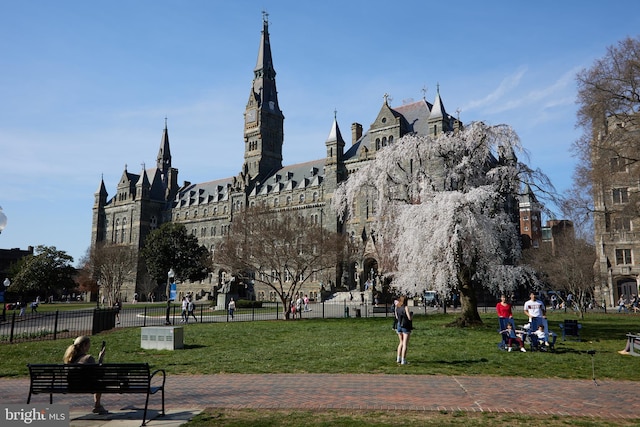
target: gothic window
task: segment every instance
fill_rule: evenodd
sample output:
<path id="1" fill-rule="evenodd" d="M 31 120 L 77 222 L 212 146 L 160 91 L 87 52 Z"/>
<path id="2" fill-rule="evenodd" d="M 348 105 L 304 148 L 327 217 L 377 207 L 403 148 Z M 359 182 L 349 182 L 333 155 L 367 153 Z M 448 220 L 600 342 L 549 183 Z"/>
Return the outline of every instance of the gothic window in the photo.
<path id="1" fill-rule="evenodd" d="M 612 193 L 613 195 L 613 203 L 620 204 L 624 203 L 628 203 L 628 189 L 626 188 L 614 188 Z"/>
<path id="2" fill-rule="evenodd" d="M 202 227 L 204 228 L 201 228 L 200 236 L 203 237 L 207 236 L 206 235 L 206 228 Z"/>
<path id="3" fill-rule="evenodd" d="M 290 205 L 291 203 L 291 196 L 287 196 L 286 199 L 286 205 Z"/>
<path id="4" fill-rule="evenodd" d="M 216 234 L 216 227 L 211 227 L 211 236 L 215 236 Z"/>
<path id="5" fill-rule="evenodd" d="M 631 249 L 617 249 L 615 250 L 616 260 L 616 264 L 619 265 L 632 264 L 632 258 Z"/>
<path id="6" fill-rule="evenodd" d="M 151 216 L 150 221 L 150 227 L 152 230 L 157 228 L 158 223 L 157 218 L 156 216 Z"/>
<path id="7" fill-rule="evenodd" d="M 312 196 L 312 200 L 313 202 L 317 202 L 318 200 L 318 193 L 316 192 L 314 192 Z"/>
<path id="8" fill-rule="evenodd" d="M 226 204 L 223 208 L 223 214 L 225 214 L 226 216 L 227 212 L 227 207 Z"/>
<path id="9" fill-rule="evenodd" d="M 279 200 L 276 196 L 276 198 L 274 198 L 273 202 L 273 206 L 276 207 L 280 206 L 279 205 Z"/>
<path id="10" fill-rule="evenodd" d="M 204 217 L 206 217 L 208 213 L 208 211 L 205 207 L 203 214 Z"/>
<path id="11" fill-rule="evenodd" d="M 382 139 L 382 146 L 385 147 L 387 146 L 387 139 L 388 138 L 384 137 Z"/>
<path id="12" fill-rule="evenodd" d="M 614 218 L 614 230 L 619 231 L 630 231 L 631 229 L 631 221 L 629 217 L 618 217 Z"/>
<path id="13" fill-rule="evenodd" d="M 214 207 L 213 210 L 213 214 L 214 216 L 217 215 L 218 208 L 216 207 Z"/>
<path id="14" fill-rule="evenodd" d="M 304 203 L 305 199 L 305 196 L 303 192 L 301 195 L 300 193 L 299 199 L 299 203 Z"/>
<path id="15" fill-rule="evenodd" d="M 388 141 L 389 143 L 390 146 L 393 142 L 394 137 L 392 135 L 390 136 L 389 137 Z"/>
<path id="16" fill-rule="evenodd" d="M 381 148 L 380 145 L 380 138 L 376 138 L 375 142 L 375 146 L 376 150 L 379 150 Z"/>
<path id="17" fill-rule="evenodd" d="M 611 172 L 625 172 L 627 171 L 625 159 L 619 158 L 621 157 L 614 157 L 610 159 L 610 168 Z"/>
<path id="18" fill-rule="evenodd" d="M 185 213 L 185 220 L 189 219 L 189 213 L 187 210 Z"/>
<path id="19" fill-rule="evenodd" d="M 194 210 L 193 217 L 196 218 L 198 214 L 198 210 L 196 210 L 198 209 Z"/>
<path id="20" fill-rule="evenodd" d="M 196 228 L 193 228 L 191 232 L 191 233 L 193 236 L 197 236 L 197 232 Z"/>

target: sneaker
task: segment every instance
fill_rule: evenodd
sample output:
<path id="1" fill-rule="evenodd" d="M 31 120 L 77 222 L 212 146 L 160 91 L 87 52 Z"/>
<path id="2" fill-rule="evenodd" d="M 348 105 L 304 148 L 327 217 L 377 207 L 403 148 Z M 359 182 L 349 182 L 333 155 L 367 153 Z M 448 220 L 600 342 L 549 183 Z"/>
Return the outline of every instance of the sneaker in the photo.
<path id="1" fill-rule="evenodd" d="M 401 363 L 401 365 L 406 365 L 410 363 L 405 360 L 402 360 Z"/>
<path id="2" fill-rule="evenodd" d="M 526 352 L 526 349 L 523 347 L 521 347 L 520 350 L 522 352 Z"/>
<path id="3" fill-rule="evenodd" d="M 550 346 L 549 342 L 545 342 L 545 346 L 548 346 L 546 347 Z"/>
<path id="4" fill-rule="evenodd" d="M 511 352 L 512 350 L 512 348 L 510 347 L 508 347 L 508 352 Z"/>
<path id="5" fill-rule="evenodd" d="M 94 407 L 94 409 L 92 411 L 93 413 L 103 415 L 108 414 L 108 410 L 106 410 L 101 404 L 100 406 Z"/>
<path id="6" fill-rule="evenodd" d="M 630 352 L 623 350 L 618 351 L 619 354 L 624 355 L 629 355 L 630 353 Z"/>

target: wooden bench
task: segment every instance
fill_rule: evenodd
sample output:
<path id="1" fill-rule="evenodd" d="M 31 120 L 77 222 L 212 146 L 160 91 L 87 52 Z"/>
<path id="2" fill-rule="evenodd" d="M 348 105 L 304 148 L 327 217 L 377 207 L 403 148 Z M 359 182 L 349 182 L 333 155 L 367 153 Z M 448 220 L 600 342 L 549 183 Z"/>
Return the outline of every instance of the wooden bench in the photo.
<path id="1" fill-rule="evenodd" d="M 29 405 L 32 395 L 39 394 L 49 394 L 49 403 L 53 404 L 53 394 L 103 393 L 120 394 L 146 394 L 142 426 L 146 425 L 149 396 L 160 391 L 162 396 L 162 416 L 165 416 L 164 392 L 166 373 L 162 368 L 151 373 L 148 363 L 107 363 L 98 365 L 76 364 L 28 364 L 30 375 L 30 385 L 27 403 Z"/>
<path id="2" fill-rule="evenodd" d="M 565 341 L 567 336 L 571 336 L 575 337 L 579 341 L 581 340 L 579 335 L 582 325 L 576 320 L 565 320 L 558 325 L 562 331 L 562 340 Z"/>
<path id="3" fill-rule="evenodd" d="M 635 356 L 640 356 L 640 335 L 637 335 L 629 333 L 625 336 L 627 336 L 629 349 L 629 354 Z"/>
<path id="4" fill-rule="evenodd" d="M 393 305 L 390 305 L 386 306 L 373 306 L 372 311 L 374 313 L 393 313 Z"/>

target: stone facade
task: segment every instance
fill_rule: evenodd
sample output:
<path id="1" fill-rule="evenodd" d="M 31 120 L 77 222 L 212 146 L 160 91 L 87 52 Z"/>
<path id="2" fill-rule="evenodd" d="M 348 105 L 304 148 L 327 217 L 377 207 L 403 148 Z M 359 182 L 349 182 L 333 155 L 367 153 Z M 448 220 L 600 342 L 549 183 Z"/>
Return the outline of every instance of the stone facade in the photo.
<path id="1" fill-rule="evenodd" d="M 640 227 L 640 218 L 638 218 L 638 196 L 640 192 L 638 177 L 640 173 L 636 162 L 629 160 L 637 157 L 637 146 L 629 140 L 637 140 L 640 135 L 634 123 L 637 117 L 627 120 L 611 118 L 604 126 L 602 131 L 597 133 L 594 156 L 599 156 L 594 162 L 599 164 L 601 168 L 606 169 L 594 182 L 594 236 L 597 259 L 596 268 L 599 272 L 600 280 L 596 287 L 598 301 L 604 301 L 610 306 L 614 306 L 621 296 L 630 299 L 632 295 L 638 295 L 638 284 L 640 280 L 640 233 L 634 230 Z"/>
<path id="2" fill-rule="evenodd" d="M 463 123 L 446 113 L 438 88 L 433 105 L 424 99 L 396 107 L 390 106 L 386 94 L 377 116 L 366 132 L 358 122 L 351 125 L 351 143 L 348 148 L 335 117 L 325 142 L 326 157 L 283 167 L 284 115 L 279 105 L 267 23 L 264 19 L 257 62 L 244 115 L 244 161 L 237 176 L 195 184 L 188 182 L 178 186 L 178 170 L 173 168 L 166 122 L 155 167 L 133 175 L 125 169 L 114 197 L 109 198 L 103 180 L 96 194 L 93 210 L 92 245 L 102 242 L 130 245 L 140 249 L 149 232 L 167 221 L 180 222 L 212 252 L 228 232 L 235 213 L 247 206 L 264 203 L 273 208 L 298 210 L 304 216 L 330 230 L 346 232 L 358 246 L 359 260 L 351 265 L 338 265 L 335 270 L 304 284 L 300 292 L 318 299 L 322 290 L 331 290 L 338 286 L 364 291 L 366 281 L 377 278 L 377 255 L 371 226 L 377 207 L 365 194 L 356 212 L 346 224 L 340 224 L 330 206 L 331 197 L 337 186 L 367 162 L 375 158 L 377 151 L 407 134 L 434 135 L 459 129 Z M 208 279 L 199 283 L 183 283 L 178 285 L 179 294 L 213 295 L 221 286 L 228 284 L 230 275 L 219 267 Z M 272 299 L 269 288 L 238 291 L 240 297 L 263 299 Z M 141 284 L 146 280 L 141 273 L 135 282 L 124 287 L 122 299 L 131 301 L 134 291 L 140 293 Z M 156 293 L 163 296 L 164 287 Z"/>

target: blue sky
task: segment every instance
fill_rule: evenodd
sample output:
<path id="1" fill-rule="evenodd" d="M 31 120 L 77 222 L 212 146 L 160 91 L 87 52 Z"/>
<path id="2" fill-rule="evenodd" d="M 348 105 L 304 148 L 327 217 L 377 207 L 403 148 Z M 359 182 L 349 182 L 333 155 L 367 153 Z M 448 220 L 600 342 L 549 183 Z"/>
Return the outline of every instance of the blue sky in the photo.
<path id="1" fill-rule="evenodd" d="M 432 103 L 438 84 L 446 110 L 466 123 L 480 119 L 490 124 L 507 123 L 517 131 L 530 155 L 528 163 L 545 171 L 559 191 L 569 188 L 575 162 L 569 150 L 581 131 L 575 128 L 575 74 L 606 54 L 606 48 L 629 36 L 637 38 L 640 27 L 640 2 L 616 0 L 608 6 L 596 1 L 474 1 L 440 2 L 413 0 L 392 3 L 372 0 L 352 1 L 208 1 L 204 0 L 0 1 L 0 204 L 8 218 L 7 228 L 0 236 L 0 248 L 23 248 L 44 244 L 66 251 L 78 261 L 90 245 L 92 204 L 102 176 L 111 196 L 126 164 L 131 173 L 154 165 L 166 116 L 174 165 L 180 170 L 179 181 L 200 182 L 237 175 L 243 162 L 243 114 L 253 74 L 262 26 L 262 10 L 268 10 L 280 105 L 285 115 L 284 164 L 291 164 L 323 157 L 335 110 L 344 135 L 348 138 L 351 122 L 361 122 L 365 129 L 373 122 L 387 92 L 394 106 L 425 96 Z"/>

